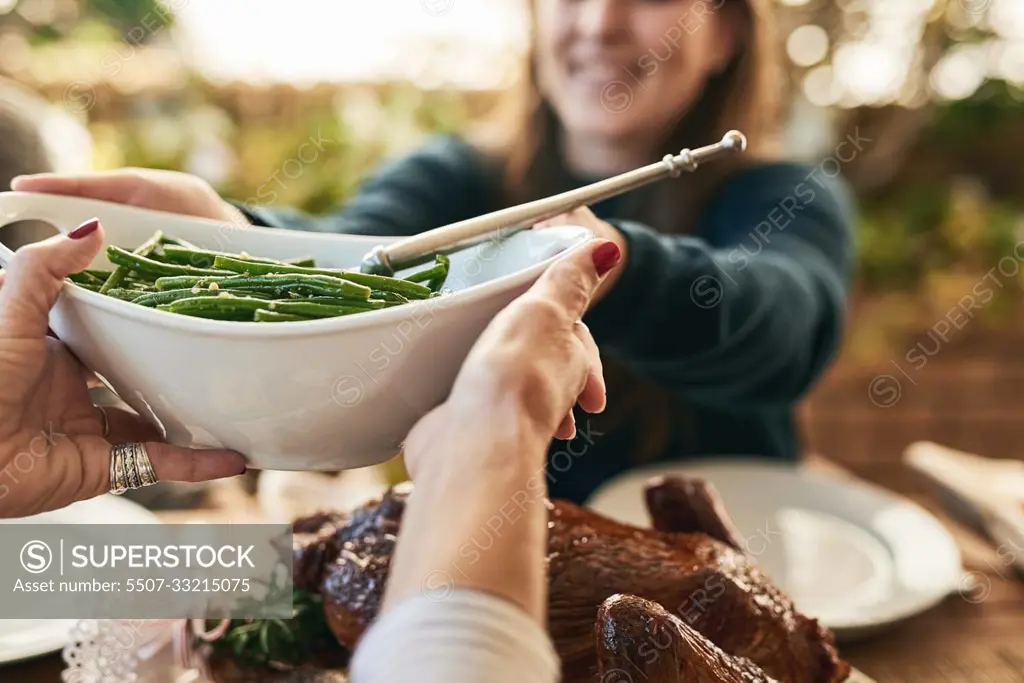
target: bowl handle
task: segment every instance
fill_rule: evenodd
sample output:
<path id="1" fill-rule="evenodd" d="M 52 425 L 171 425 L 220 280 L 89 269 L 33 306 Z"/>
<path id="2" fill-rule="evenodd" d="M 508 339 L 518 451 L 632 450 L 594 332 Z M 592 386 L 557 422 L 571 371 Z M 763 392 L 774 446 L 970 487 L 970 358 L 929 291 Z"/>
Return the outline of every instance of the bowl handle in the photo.
<path id="1" fill-rule="evenodd" d="M 71 225 L 75 219 L 73 213 L 61 209 L 71 207 L 67 199 L 58 195 L 18 192 L 0 192 L 0 229 L 16 222 L 31 220 L 44 221 L 51 224 L 62 234 L 66 234 L 73 229 Z M 14 252 L 0 242 L 0 267 L 7 267 L 14 256 Z"/>
<path id="2" fill-rule="evenodd" d="M 2 243 L 0 243 L 0 268 L 7 268 L 13 259 L 15 253 Z"/>

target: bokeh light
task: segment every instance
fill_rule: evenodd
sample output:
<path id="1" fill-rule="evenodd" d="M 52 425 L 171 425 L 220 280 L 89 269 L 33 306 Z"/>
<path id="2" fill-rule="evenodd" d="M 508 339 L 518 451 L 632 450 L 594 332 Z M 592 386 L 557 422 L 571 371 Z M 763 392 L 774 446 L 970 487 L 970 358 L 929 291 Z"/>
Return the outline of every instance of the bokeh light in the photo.
<path id="1" fill-rule="evenodd" d="M 996 76 L 1015 83 L 1024 84 L 1024 42 L 1019 42 L 1014 44 L 1005 46 L 999 51 L 997 60 L 992 69 Z"/>
<path id="2" fill-rule="evenodd" d="M 1024 3 L 1020 0 L 994 0 L 989 18 L 989 22 L 993 30 L 1002 37 L 1019 40 L 1024 40 Z"/>
<path id="3" fill-rule="evenodd" d="M 905 77 L 906 65 L 900 59 L 896 49 L 892 46 L 879 43 L 846 43 L 837 48 L 834 55 L 834 69 L 843 91 L 852 103 L 869 104 L 896 97 Z"/>
<path id="4" fill-rule="evenodd" d="M 832 67 L 826 65 L 810 70 L 805 76 L 803 82 L 803 94 L 808 101 L 817 106 L 828 107 L 837 103 L 842 93 L 840 86 L 834 76 Z"/>
<path id="5" fill-rule="evenodd" d="M 985 79 L 985 50 L 972 46 L 964 46 L 952 50 L 941 59 L 932 70 L 930 78 L 930 85 L 935 94 L 947 100 L 957 100 L 966 98 L 976 92 Z"/>
<path id="6" fill-rule="evenodd" d="M 800 66 L 810 66 L 818 63 L 827 56 L 830 42 L 827 32 L 821 27 L 816 25 L 805 25 L 797 28 L 789 35 L 786 45 L 787 54 L 794 63 Z"/>

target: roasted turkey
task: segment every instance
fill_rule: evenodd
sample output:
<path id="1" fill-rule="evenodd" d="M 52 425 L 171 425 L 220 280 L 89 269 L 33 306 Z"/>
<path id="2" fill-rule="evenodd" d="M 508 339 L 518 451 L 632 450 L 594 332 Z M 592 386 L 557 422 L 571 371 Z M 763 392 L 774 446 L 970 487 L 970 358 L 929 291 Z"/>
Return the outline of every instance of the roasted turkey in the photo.
<path id="1" fill-rule="evenodd" d="M 815 620 L 801 615 L 787 596 L 770 582 L 744 550 L 741 539 L 712 486 L 699 479 L 673 477 L 650 480 L 645 492 L 653 529 L 628 526 L 566 501 L 546 502 L 549 518 L 547 569 L 549 580 L 548 630 L 563 664 L 563 681 L 617 683 L 616 673 L 623 672 L 622 682 L 642 680 L 648 683 L 750 683 L 778 681 L 789 683 L 838 683 L 848 678 L 851 666 L 839 658 L 830 632 Z M 378 614 L 411 483 L 391 488 L 383 497 L 348 513 L 317 514 L 294 522 L 294 575 L 297 588 L 322 594 L 327 623 L 340 644 L 350 652 Z"/>

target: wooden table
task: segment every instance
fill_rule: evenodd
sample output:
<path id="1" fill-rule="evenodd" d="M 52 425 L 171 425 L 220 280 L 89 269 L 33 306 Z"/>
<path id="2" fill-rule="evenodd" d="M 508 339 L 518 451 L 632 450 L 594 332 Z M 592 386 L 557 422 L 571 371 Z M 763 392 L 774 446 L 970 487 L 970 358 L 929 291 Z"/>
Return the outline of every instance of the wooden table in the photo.
<path id="1" fill-rule="evenodd" d="M 1024 575 L 1016 574 L 1010 563 L 1014 557 L 1024 557 L 1024 548 L 993 548 L 974 533 L 945 514 L 932 496 L 922 492 L 908 468 L 900 477 L 894 477 L 896 491 L 914 500 L 934 514 L 954 536 L 962 552 L 965 569 L 965 582 L 974 581 L 981 590 L 963 595 L 952 595 L 937 607 L 863 642 L 840 644 L 841 655 L 856 667 L 880 683 L 1024 683 Z M 810 468 L 849 477 L 844 470 L 822 459 L 811 457 Z"/>
<path id="2" fill-rule="evenodd" d="M 909 495 L 935 514 L 953 533 L 963 552 L 966 570 L 986 589 L 969 600 L 953 594 L 937 607 L 902 624 L 862 642 L 841 644 L 840 653 L 856 667 L 880 683 L 1024 683 L 1024 579 L 1014 575 L 1007 562 L 1012 553 L 1024 554 L 1024 549 L 1003 548 L 1001 553 L 987 545 L 971 532 L 943 514 L 934 501 L 919 493 Z M 59 683 L 63 664 L 58 654 L 0 669 L 0 681 L 7 683 Z M 252 521 L 254 512 L 231 493 L 225 493 L 232 503 L 220 509 L 162 515 L 168 522 L 198 517 L 210 521 Z M 812 458 L 809 462 L 813 469 L 844 473 L 822 459 Z"/>

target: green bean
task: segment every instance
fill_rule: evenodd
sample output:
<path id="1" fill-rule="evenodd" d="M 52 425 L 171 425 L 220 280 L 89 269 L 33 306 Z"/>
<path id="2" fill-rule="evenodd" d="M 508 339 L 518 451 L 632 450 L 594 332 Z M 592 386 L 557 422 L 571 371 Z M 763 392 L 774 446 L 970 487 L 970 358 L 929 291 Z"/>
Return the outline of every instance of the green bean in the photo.
<path id="1" fill-rule="evenodd" d="M 443 266 L 439 262 L 434 265 L 410 274 L 403 279 L 409 282 L 422 282 L 430 279 L 439 272 Z"/>
<path id="2" fill-rule="evenodd" d="M 439 265 L 435 265 L 431 267 L 411 274 L 405 277 L 404 280 L 408 282 L 422 282 L 430 280 L 438 274 L 443 272 L 443 267 Z"/>
<path id="3" fill-rule="evenodd" d="M 254 322 L 277 322 L 300 321 L 304 321 L 309 319 L 300 315 L 285 313 L 280 313 L 264 309 L 260 309 L 254 312 Z"/>
<path id="4" fill-rule="evenodd" d="M 207 275 L 211 276 L 224 275 L 230 275 L 231 271 L 226 271 L 197 268 L 183 265 L 159 262 L 138 254 L 130 252 L 115 246 L 108 246 L 106 251 L 108 259 L 119 266 L 156 277 L 178 275 Z"/>
<path id="5" fill-rule="evenodd" d="M 379 290 L 375 290 L 370 293 L 370 301 L 384 301 L 384 308 L 390 308 L 393 306 L 400 306 L 403 304 L 412 303 L 410 300 L 402 296 L 396 292 L 382 292 Z"/>
<path id="6" fill-rule="evenodd" d="M 312 282 L 299 282 L 281 285 L 277 291 L 280 299 L 298 299 L 314 297 L 315 296 L 347 298 L 343 292 L 324 285 Z"/>
<path id="7" fill-rule="evenodd" d="M 240 288 L 232 288 L 226 291 L 236 295 L 252 297 L 267 300 L 274 300 L 274 293 L 256 290 L 251 290 Z"/>
<path id="8" fill-rule="evenodd" d="M 218 295 L 219 292 L 208 290 L 179 289 L 157 292 L 145 295 L 135 300 L 134 303 L 148 307 L 157 307 L 160 305 L 169 304 L 176 300 L 201 296 L 209 296 Z"/>
<path id="9" fill-rule="evenodd" d="M 270 302 L 262 299 L 229 296 L 224 297 L 220 296 L 194 297 L 179 299 L 171 303 L 158 305 L 157 309 L 190 316 L 214 319 L 242 321 L 252 321 L 255 311 L 267 307 Z"/>
<path id="10" fill-rule="evenodd" d="M 204 287 L 213 282 L 220 282 L 229 276 L 207 276 L 185 275 L 178 276 L 167 276 L 158 278 L 155 282 L 155 286 L 158 291 L 174 290 L 187 288 L 191 288 L 197 286 Z"/>
<path id="11" fill-rule="evenodd" d="M 155 281 L 158 277 L 154 275 L 150 275 L 147 277 L 143 277 L 134 271 L 130 271 L 129 275 L 124 278 L 122 284 L 137 284 L 152 288 L 155 287 Z"/>
<path id="12" fill-rule="evenodd" d="M 389 303 L 399 303 L 401 304 L 410 303 L 410 300 L 398 293 L 389 291 L 373 290 L 371 293 L 371 298 L 384 300 Z"/>
<path id="13" fill-rule="evenodd" d="M 278 298 L 288 301 L 309 301 L 339 305 L 362 307 L 367 310 L 373 310 L 392 307 L 410 303 L 408 299 L 397 295 L 395 299 L 377 296 L 382 292 L 374 292 L 370 299 L 363 300 L 335 294 L 330 288 L 319 288 L 305 284 L 289 284 L 278 289 Z"/>
<path id="14" fill-rule="evenodd" d="M 335 280 L 339 279 L 360 285 L 368 290 L 373 289 L 397 292 L 411 299 L 423 299 L 428 297 L 431 290 L 420 284 L 400 279 L 354 272 L 337 269 L 325 269 L 309 268 L 285 264 L 267 264 L 219 255 L 214 262 L 214 267 L 254 274 L 275 274 L 284 273 L 302 275 L 329 277 Z"/>
<path id="15" fill-rule="evenodd" d="M 118 263 L 110 259 L 117 266 L 100 289 L 100 293 L 107 293 L 112 289 L 118 287 L 124 278 L 132 268 L 130 263 Z M 163 235 L 163 231 L 157 230 L 150 238 L 132 252 L 124 252 L 138 258 L 143 259 L 156 249 Z M 110 249 L 119 249 L 116 247 L 108 247 L 108 258 L 110 258 Z"/>
<path id="16" fill-rule="evenodd" d="M 190 249 L 175 245 L 166 245 L 164 248 L 164 254 L 168 262 L 181 265 L 185 265 L 202 268 L 212 268 L 214 259 L 218 252 L 199 249 Z"/>
<path id="17" fill-rule="evenodd" d="M 261 293 L 244 290 L 215 290 L 192 288 L 154 292 L 140 297 L 134 300 L 135 304 L 151 307 L 156 307 L 162 304 L 168 304 L 174 301 L 186 298 L 221 296 L 225 291 L 230 295 L 269 300 L 269 296 Z"/>
<path id="18" fill-rule="evenodd" d="M 254 257 L 246 254 L 240 255 L 217 251 L 198 248 L 187 248 L 175 245 L 169 245 L 163 248 L 168 261 L 180 264 L 206 268 L 212 268 L 216 256 L 225 256 L 262 263 L 276 264 L 285 262 L 272 259 Z"/>
<path id="19" fill-rule="evenodd" d="M 133 301 L 144 295 L 145 293 L 141 291 L 122 288 L 111 288 L 105 292 L 99 291 L 111 297 L 127 301 Z"/>
<path id="20" fill-rule="evenodd" d="M 104 269 L 86 269 L 85 271 L 81 271 L 93 277 L 105 282 L 110 275 L 113 271 Z"/>
<path id="21" fill-rule="evenodd" d="M 314 295 L 325 296 L 331 296 L 341 298 L 358 298 L 362 300 L 369 300 L 372 290 L 347 281 L 333 278 L 323 279 L 327 276 L 287 275 L 271 275 L 262 277 L 273 278 L 281 278 L 279 282 L 283 295 L 293 292 L 306 296 Z"/>
<path id="22" fill-rule="evenodd" d="M 189 249 L 199 249 L 199 248 L 183 239 L 179 238 L 164 236 L 161 240 L 161 245 L 172 245 L 182 247 Z"/>
<path id="23" fill-rule="evenodd" d="M 343 298 L 356 298 L 367 301 L 372 293 L 370 288 L 347 280 L 319 274 L 285 273 L 278 274 L 276 273 L 255 277 L 264 279 L 269 283 L 278 283 L 281 287 L 293 285 L 302 286 L 329 296 L 335 296 Z"/>
<path id="24" fill-rule="evenodd" d="M 311 258 L 288 259 L 282 260 L 257 257 L 246 254 L 241 255 L 189 246 L 167 245 L 163 249 L 164 254 L 169 262 L 207 268 L 212 267 L 217 256 L 222 256 L 259 263 L 288 265 L 306 267 L 315 267 L 315 260 Z"/>
<path id="25" fill-rule="evenodd" d="M 307 301 L 291 301 L 275 300 L 266 303 L 265 308 L 274 312 L 291 313 L 314 318 L 327 318 L 366 312 L 366 308 L 355 306 L 329 305 Z"/>
<path id="26" fill-rule="evenodd" d="M 229 286 L 236 287 L 241 283 L 247 286 L 251 284 L 253 287 L 260 286 L 273 289 L 281 287 L 282 283 L 277 280 L 268 280 L 264 277 L 257 276 L 239 275 L 231 272 L 224 275 L 212 276 L 186 275 L 161 277 L 154 282 L 157 290 L 162 290 L 189 288 L 196 286 L 207 287 L 211 284 L 216 283 L 220 285 L 225 283 Z"/>
<path id="27" fill-rule="evenodd" d="M 286 293 L 282 291 L 280 286 L 272 284 L 251 283 L 247 283 L 243 286 L 230 287 L 230 291 L 241 290 L 247 290 L 261 293 L 268 299 L 282 299 L 286 297 Z M 223 289 L 222 285 L 218 284 L 216 288 Z"/>
<path id="28" fill-rule="evenodd" d="M 435 292 L 440 290 L 448 276 L 450 268 L 450 260 L 446 255 L 438 254 L 435 258 L 436 264 L 429 268 L 411 274 L 403 279 L 412 282 L 427 282 L 427 286 L 430 290 Z"/>
<path id="29" fill-rule="evenodd" d="M 277 281 L 268 281 L 264 278 L 241 276 L 200 277 L 196 276 L 172 276 L 174 277 L 159 278 L 156 283 L 157 291 L 164 291 L 197 288 L 207 289 L 214 285 L 219 289 L 223 288 L 234 289 L 243 289 L 251 291 L 257 291 L 278 296 L 284 296 L 281 283 Z"/>
<path id="30" fill-rule="evenodd" d="M 435 257 L 438 265 L 443 267 L 443 271 L 431 279 L 427 284 L 428 288 L 433 292 L 439 292 L 447 280 L 450 270 L 451 263 L 449 257 L 444 254 L 439 254 Z"/>
<path id="31" fill-rule="evenodd" d="M 326 286 L 319 286 L 314 283 L 303 283 L 287 285 L 278 290 L 278 299 L 289 300 L 300 300 L 318 297 L 325 298 L 329 298 L 352 299 L 343 292 Z"/>
<path id="32" fill-rule="evenodd" d="M 299 303 L 304 302 L 358 308 L 362 310 L 374 310 L 387 307 L 389 302 L 377 299 L 361 300 L 355 299 L 321 296 L 307 298 L 285 299 L 282 302 L 293 303 Z"/>
<path id="33" fill-rule="evenodd" d="M 86 271 L 70 274 L 67 278 L 76 284 L 85 285 L 92 285 L 101 286 L 105 280 L 93 276 Z"/>

